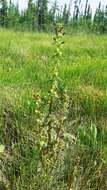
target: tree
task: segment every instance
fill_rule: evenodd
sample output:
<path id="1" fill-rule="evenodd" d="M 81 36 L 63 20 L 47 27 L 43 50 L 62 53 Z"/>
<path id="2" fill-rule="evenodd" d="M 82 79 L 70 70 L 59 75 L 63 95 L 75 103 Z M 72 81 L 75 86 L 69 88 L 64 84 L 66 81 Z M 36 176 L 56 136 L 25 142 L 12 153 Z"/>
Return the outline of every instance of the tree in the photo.
<path id="1" fill-rule="evenodd" d="M 98 8 L 97 8 L 94 16 L 93 25 L 94 30 L 98 33 L 104 33 L 105 32 L 104 19 L 104 10 L 101 9 L 101 3 L 100 1 Z"/>
<path id="2" fill-rule="evenodd" d="M 18 3 L 16 7 L 10 0 L 10 3 L 8 9 L 7 18 L 8 22 L 7 26 L 9 27 L 13 27 L 11 28 L 16 27 L 16 29 L 19 25 L 20 19 L 20 14 L 18 5 Z"/>
<path id="3" fill-rule="evenodd" d="M 54 27 L 56 23 L 57 17 L 56 19 L 57 10 L 58 12 L 58 7 L 57 0 L 55 0 L 49 12 L 49 22 L 52 28 L 53 27 Z"/>
<path id="4" fill-rule="evenodd" d="M 28 3 L 28 8 L 25 12 L 25 20 L 27 24 L 29 32 L 30 31 L 35 30 L 36 22 L 36 6 L 34 2 L 33 4 L 33 0 L 29 0 Z"/>
<path id="5" fill-rule="evenodd" d="M 87 16 L 87 14 L 88 10 L 87 12 L 88 6 L 88 0 L 86 0 L 84 13 L 84 18 L 88 17 Z"/>
<path id="6" fill-rule="evenodd" d="M 38 0 L 37 3 L 37 17 L 38 31 L 45 30 L 46 30 L 46 27 L 48 19 L 48 1 L 46 0 Z"/>
<path id="7" fill-rule="evenodd" d="M 88 0 L 86 0 L 84 13 L 83 17 L 84 23 L 86 29 L 91 29 L 92 21 L 92 11 Z"/>
<path id="8" fill-rule="evenodd" d="M 104 24 L 105 30 L 107 33 L 107 4 L 104 11 Z"/>
<path id="9" fill-rule="evenodd" d="M 63 12 L 63 19 L 62 17 L 63 21 L 63 22 L 65 26 L 68 25 L 70 13 L 69 11 L 69 7 L 67 10 L 67 5 L 65 4 Z"/>
<path id="10" fill-rule="evenodd" d="M 6 0 L 1 0 L 0 3 L 0 8 L 1 6 L 0 11 L 0 25 L 4 27 L 5 26 L 7 26 L 7 20 L 8 22 L 7 17 L 7 13 L 8 9 L 7 2 Z"/>
<path id="11" fill-rule="evenodd" d="M 74 2 L 74 6 L 73 17 L 73 21 L 74 23 L 78 21 L 79 11 L 78 0 L 75 0 Z"/>

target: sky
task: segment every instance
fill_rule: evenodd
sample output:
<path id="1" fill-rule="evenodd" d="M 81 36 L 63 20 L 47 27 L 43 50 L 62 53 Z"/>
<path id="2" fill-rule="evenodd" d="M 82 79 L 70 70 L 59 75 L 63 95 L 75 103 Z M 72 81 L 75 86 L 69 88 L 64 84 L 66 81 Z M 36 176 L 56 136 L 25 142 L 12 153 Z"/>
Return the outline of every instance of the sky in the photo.
<path id="1" fill-rule="evenodd" d="M 98 8 L 99 1 L 101 1 L 102 5 L 107 5 L 107 0 L 93 0 L 89 0 L 89 2 L 91 6 L 93 9 L 94 12 L 97 6 Z M 19 4 L 20 9 L 24 9 L 28 6 L 27 5 L 28 0 L 13 0 L 14 3 L 18 2 Z M 69 0 L 57 0 L 57 1 L 60 6 L 65 4 L 66 2 L 67 4 L 71 1 Z M 86 1 L 87 0 L 82 0 L 82 4 L 84 5 Z M 49 0 L 50 4 L 55 1 L 53 0 Z"/>

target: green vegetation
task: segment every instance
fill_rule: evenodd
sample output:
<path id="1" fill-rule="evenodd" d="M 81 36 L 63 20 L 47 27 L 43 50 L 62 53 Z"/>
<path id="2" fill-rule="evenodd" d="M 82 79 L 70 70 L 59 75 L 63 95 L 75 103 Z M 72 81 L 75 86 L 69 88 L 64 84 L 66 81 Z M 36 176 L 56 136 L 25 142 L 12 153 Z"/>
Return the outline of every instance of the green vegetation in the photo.
<path id="1" fill-rule="evenodd" d="M 90 190 L 103 190 L 107 188 L 107 142 L 106 138 L 107 132 L 106 126 L 107 122 L 107 61 L 107 35 L 98 36 L 93 34 L 83 36 L 82 34 L 63 37 L 63 31 L 59 32 L 52 41 L 52 36 L 47 34 L 13 32 L 1 29 L 0 32 L 0 169 L 0 189 L 4 188 L 15 190 L 34 190 L 38 189 L 43 190 Z M 63 39 L 65 43 L 63 44 Z"/>
<path id="2" fill-rule="evenodd" d="M 43 0 L 31 0 L 25 1 L 27 4 L 26 8 L 24 9 L 23 5 L 21 6 L 23 10 L 20 10 L 20 4 L 17 0 L 17 4 L 15 4 L 15 2 L 11 0 L 10 1 L 6 0 L 1 0 L 0 3 L 0 27 L 9 28 L 22 31 L 28 31 L 51 32 L 53 31 L 56 24 L 57 23 L 63 23 L 65 27 L 70 32 L 68 33 L 77 32 L 81 32 L 95 33 L 102 34 L 107 33 L 107 5 L 103 7 L 103 2 L 100 1 L 98 6 L 94 13 L 93 9 L 90 4 L 90 0 L 84 0 L 83 2 L 80 0 L 76 0 L 72 1 L 72 0 L 67 1 L 67 4 L 66 4 L 61 7 L 58 1 L 57 0 L 53 1 Z"/>

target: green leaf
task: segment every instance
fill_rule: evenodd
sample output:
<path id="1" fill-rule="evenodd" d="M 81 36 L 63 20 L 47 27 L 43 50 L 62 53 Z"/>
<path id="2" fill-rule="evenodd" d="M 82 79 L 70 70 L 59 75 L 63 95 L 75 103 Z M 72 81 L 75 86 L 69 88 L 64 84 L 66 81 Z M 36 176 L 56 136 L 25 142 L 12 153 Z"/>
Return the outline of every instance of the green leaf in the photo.
<path id="1" fill-rule="evenodd" d="M 80 140 L 84 140 L 85 136 L 86 138 L 86 133 L 84 128 L 83 127 L 79 127 L 78 130 L 78 135 L 80 139 Z"/>
<path id="2" fill-rule="evenodd" d="M 91 125 L 91 136 L 92 136 L 94 141 L 96 141 L 97 137 L 97 127 L 95 125 Z"/>
<path id="3" fill-rule="evenodd" d="M 3 153 L 5 148 L 5 146 L 4 145 L 0 145 L 0 153 Z"/>

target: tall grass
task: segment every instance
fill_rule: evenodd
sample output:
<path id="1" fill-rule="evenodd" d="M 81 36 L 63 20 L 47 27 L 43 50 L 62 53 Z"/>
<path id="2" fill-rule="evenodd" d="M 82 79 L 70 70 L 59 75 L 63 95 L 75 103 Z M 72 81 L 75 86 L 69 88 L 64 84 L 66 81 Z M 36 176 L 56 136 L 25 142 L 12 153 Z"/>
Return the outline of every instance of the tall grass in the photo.
<path id="1" fill-rule="evenodd" d="M 106 137 L 107 133 L 106 126 L 107 107 L 106 78 L 106 36 L 73 36 L 63 36 L 63 27 L 59 26 L 52 46 L 51 41 L 51 36 L 43 34 L 15 33 L 11 31 L 0 30 L 0 37 L 1 41 L 0 46 L 0 102 L 0 142 L 2 150 L 0 154 L 0 165 L 1 169 L 0 176 L 0 188 L 16 190 L 34 189 L 47 190 L 72 190 L 87 190 L 91 189 L 96 190 L 105 190 L 107 187 L 106 179 L 107 180 L 106 170 L 107 166 L 107 144 Z"/>

